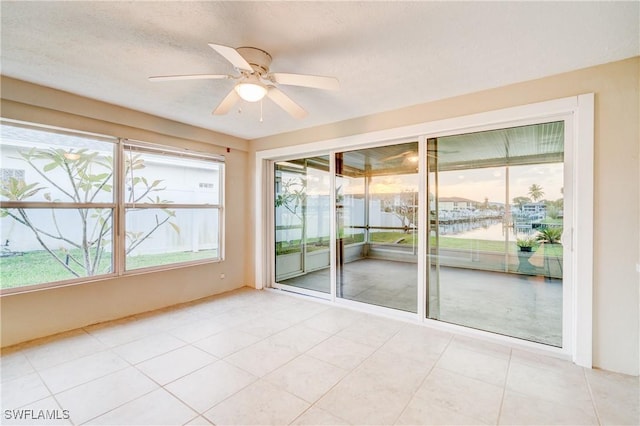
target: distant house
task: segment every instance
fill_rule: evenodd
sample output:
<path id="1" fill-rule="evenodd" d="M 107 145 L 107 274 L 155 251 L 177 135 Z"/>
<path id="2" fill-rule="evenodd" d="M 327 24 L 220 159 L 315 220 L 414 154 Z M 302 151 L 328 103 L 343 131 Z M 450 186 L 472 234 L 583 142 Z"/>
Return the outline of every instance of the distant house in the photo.
<path id="1" fill-rule="evenodd" d="M 438 199 L 438 207 L 441 211 L 445 210 L 452 211 L 457 210 L 472 209 L 476 209 L 480 203 L 472 200 L 460 197 L 442 197 Z"/>
<path id="2" fill-rule="evenodd" d="M 530 203 L 523 204 L 522 208 L 522 212 L 523 212 L 529 215 L 537 215 L 542 213 L 542 214 L 546 213 L 546 206 L 543 202 L 538 202 L 532 203 L 534 202 Z"/>

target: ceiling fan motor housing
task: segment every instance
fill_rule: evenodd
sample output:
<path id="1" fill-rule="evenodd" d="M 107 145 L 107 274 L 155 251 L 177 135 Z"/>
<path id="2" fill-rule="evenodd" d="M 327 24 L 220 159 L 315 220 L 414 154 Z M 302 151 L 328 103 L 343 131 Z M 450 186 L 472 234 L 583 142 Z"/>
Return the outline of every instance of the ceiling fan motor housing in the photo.
<path id="1" fill-rule="evenodd" d="M 272 61 L 271 55 L 265 51 L 257 48 L 251 47 L 240 47 L 236 49 L 241 56 L 250 64 L 256 73 L 262 76 L 267 74 L 269 70 L 269 67 Z"/>

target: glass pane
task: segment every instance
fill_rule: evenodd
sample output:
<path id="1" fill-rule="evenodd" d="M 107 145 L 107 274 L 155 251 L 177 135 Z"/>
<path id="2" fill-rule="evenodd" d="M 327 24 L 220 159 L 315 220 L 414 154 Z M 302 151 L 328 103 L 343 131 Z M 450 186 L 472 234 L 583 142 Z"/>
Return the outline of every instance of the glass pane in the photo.
<path id="1" fill-rule="evenodd" d="M 336 153 L 336 170 L 337 276 L 337 297 L 412 312 L 417 312 L 417 251 L 418 185 L 418 143 L 411 143 L 340 153 Z"/>
<path id="2" fill-rule="evenodd" d="M 2 242 L 0 254 L 0 280 L 3 289 L 46 283 L 110 273 L 113 271 L 112 254 L 112 237 L 113 211 L 108 209 L 0 209 L 0 241 Z"/>
<path id="3" fill-rule="evenodd" d="M 208 209 L 127 209 L 125 220 L 126 236 L 125 249 L 127 270 L 205 259 L 211 260 L 220 258 L 219 245 L 219 210 L 214 208 Z"/>
<path id="4" fill-rule="evenodd" d="M 113 166 L 114 144 L 110 142 L 91 138 L 86 136 L 61 133 L 40 129 L 16 126 L 4 122 L 0 123 L 1 170 L 1 200 L 6 201 L 51 202 L 70 202 L 85 203 L 98 202 L 107 203 L 113 201 Z"/>
<path id="5" fill-rule="evenodd" d="M 275 232 L 276 238 L 275 257 L 276 282 L 326 293 L 330 293 L 329 256 L 330 230 L 330 197 L 329 156 L 321 156 L 275 163 Z"/>
<path id="6" fill-rule="evenodd" d="M 155 154 L 125 150 L 125 203 L 168 203 L 191 204 L 210 204 L 214 205 L 220 203 L 220 177 L 222 170 L 223 164 L 211 161 L 173 156 L 169 154 Z"/>
<path id="7" fill-rule="evenodd" d="M 563 225 L 563 160 L 564 132 L 563 121 L 439 138 L 428 141 L 428 184 L 430 199 L 428 314 L 430 318 L 556 346 L 562 346 L 562 296 L 563 248 L 560 241 Z"/>

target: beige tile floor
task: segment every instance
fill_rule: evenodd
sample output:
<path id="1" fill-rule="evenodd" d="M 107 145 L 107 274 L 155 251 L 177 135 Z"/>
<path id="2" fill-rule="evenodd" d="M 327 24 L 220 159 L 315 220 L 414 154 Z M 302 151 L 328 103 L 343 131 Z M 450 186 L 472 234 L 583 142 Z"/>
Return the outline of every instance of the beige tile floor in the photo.
<path id="1" fill-rule="evenodd" d="M 640 424 L 640 390 L 638 378 L 577 367 L 569 362 L 354 311 L 280 293 L 243 289 L 199 302 L 77 330 L 4 350 L 0 359 L 2 424 L 125 424 L 146 425 L 269 424 L 284 425 L 399 424 L 545 424 Z M 30 410 L 68 410 L 71 419 L 36 421 L 8 419 L 6 410 Z"/>

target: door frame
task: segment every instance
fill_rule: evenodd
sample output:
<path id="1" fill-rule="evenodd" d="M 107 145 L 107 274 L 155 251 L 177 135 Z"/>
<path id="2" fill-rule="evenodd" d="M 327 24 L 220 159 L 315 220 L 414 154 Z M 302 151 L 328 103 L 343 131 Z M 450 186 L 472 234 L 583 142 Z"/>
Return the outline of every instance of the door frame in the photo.
<path id="1" fill-rule="evenodd" d="M 565 142 L 565 178 L 565 185 L 571 181 L 573 187 L 565 201 L 569 200 L 573 207 L 572 226 L 565 240 L 571 254 L 571 264 L 569 274 L 571 280 L 569 300 L 563 296 L 563 347 L 558 348 L 426 319 L 420 301 L 425 298 L 424 280 L 425 262 L 420 265 L 421 283 L 418 287 L 418 321 L 426 325 L 539 351 L 569 359 L 581 366 L 592 367 L 593 258 L 594 122 L 594 93 L 580 95 L 486 112 L 365 133 L 256 152 L 255 162 L 255 286 L 259 289 L 273 287 L 274 280 L 272 243 L 274 239 L 272 202 L 273 198 L 272 175 L 273 161 L 303 156 L 326 155 L 334 152 L 397 143 L 401 140 L 419 139 L 419 146 L 424 152 L 426 137 L 440 137 L 457 133 L 486 130 L 528 123 L 532 124 L 557 119 L 565 119 L 565 130 L 570 136 Z M 425 229 L 426 212 L 423 204 L 421 210 L 419 229 Z M 426 246 L 423 241 L 419 250 L 419 259 L 424 258 Z M 336 304 L 335 291 L 335 277 L 332 277 L 332 289 L 331 298 Z M 332 218 L 331 233 L 335 236 L 335 218 Z M 421 175 L 425 172 L 424 163 L 419 165 Z M 331 247 L 331 257 L 335 259 L 335 248 Z M 420 161 L 424 162 L 425 154 L 420 152 Z M 420 197 L 422 204 L 425 197 Z"/>

